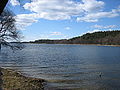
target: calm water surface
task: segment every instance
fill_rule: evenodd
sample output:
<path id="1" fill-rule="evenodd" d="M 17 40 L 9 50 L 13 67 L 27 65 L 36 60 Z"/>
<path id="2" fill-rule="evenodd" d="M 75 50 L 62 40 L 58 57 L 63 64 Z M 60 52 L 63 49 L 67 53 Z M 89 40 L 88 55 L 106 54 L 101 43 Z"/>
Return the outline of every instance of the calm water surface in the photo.
<path id="1" fill-rule="evenodd" d="M 14 53 L 9 49 L 5 48 L 4 47 L 0 53 L 0 67 L 10 68 L 15 69 L 22 72 L 24 74 L 28 76 L 40 78 L 42 78 L 48 81 L 46 87 L 50 87 L 62 89 L 84 90 L 120 90 L 120 47 L 103 46 L 85 45 L 60 45 L 40 44 L 26 44 L 26 46 L 23 50 L 19 51 L 15 51 Z"/>

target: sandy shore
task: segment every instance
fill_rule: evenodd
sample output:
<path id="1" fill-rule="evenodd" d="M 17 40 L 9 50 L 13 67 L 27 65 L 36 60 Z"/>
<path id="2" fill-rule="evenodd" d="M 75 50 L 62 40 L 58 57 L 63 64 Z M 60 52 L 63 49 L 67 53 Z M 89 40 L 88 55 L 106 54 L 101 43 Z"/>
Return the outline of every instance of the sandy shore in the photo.
<path id="1" fill-rule="evenodd" d="M 43 83 L 46 82 L 42 79 L 38 79 L 36 78 L 26 77 L 24 76 L 20 73 L 10 69 L 6 69 L 0 68 L 0 90 L 44 90 Z"/>

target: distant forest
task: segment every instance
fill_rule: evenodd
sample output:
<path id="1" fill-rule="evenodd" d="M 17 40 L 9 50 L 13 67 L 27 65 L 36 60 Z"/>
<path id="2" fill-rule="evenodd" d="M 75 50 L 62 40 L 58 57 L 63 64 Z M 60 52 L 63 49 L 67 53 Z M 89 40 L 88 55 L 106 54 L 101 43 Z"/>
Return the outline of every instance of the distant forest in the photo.
<path id="1" fill-rule="evenodd" d="M 116 30 L 112 31 L 103 31 L 91 33 L 87 33 L 81 36 L 76 37 L 69 39 L 56 40 L 42 39 L 29 42 L 32 43 L 49 44 L 94 44 L 109 45 L 120 45 L 120 31 L 119 30 Z"/>

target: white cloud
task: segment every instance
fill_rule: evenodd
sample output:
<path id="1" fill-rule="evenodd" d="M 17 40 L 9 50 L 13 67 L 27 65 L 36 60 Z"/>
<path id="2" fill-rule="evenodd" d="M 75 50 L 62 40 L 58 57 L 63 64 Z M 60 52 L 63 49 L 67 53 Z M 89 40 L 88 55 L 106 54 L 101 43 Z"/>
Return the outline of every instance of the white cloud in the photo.
<path id="1" fill-rule="evenodd" d="M 77 21 L 84 22 L 82 21 L 87 22 L 97 22 L 100 20 L 98 19 L 105 18 L 111 18 L 115 17 L 120 16 L 120 6 L 117 7 L 119 8 L 113 9 L 110 11 L 105 12 L 107 11 L 103 11 L 103 7 L 104 9 L 103 5 L 104 7 L 105 3 L 101 1 L 91 0 L 82 0 L 88 4 L 84 4 L 84 8 L 88 9 L 86 10 L 87 12 L 81 17 L 78 16 L 77 19 Z"/>
<path id="2" fill-rule="evenodd" d="M 39 18 L 50 20 L 69 20 L 73 18 L 73 17 L 76 18 L 77 21 L 83 22 L 97 22 L 102 18 L 111 18 L 115 17 L 120 16 L 120 7 L 119 5 L 117 9 L 113 9 L 110 11 L 104 11 L 104 9 L 105 3 L 103 1 L 93 0 L 83 0 L 80 2 L 76 1 L 76 2 L 72 0 L 41 0 L 31 0 L 31 2 L 29 2 L 23 5 L 24 9 L 31 11 L 31 14 L 21 14 L 16 16 L 17 20 L 17 24 L 24 26 L 28 26 L 35 22 L 37 22 Z M 16 0 L 11 0 L 12 5 L 19 5 L 19 2 Z"/>
<path id="3" fill-rule="evenodd" d="M 92 33 L 99 32 L 110 31 L 114 31 L 111 29 L 102 30 L 100 29 L 96 29 L 92 30 L 82 33 L 81 36 L 87 33 Z"/>
<path id="4" fill-rule="evenodd" d="M 94 29 L 96 30 L 89 31 L 86 33 L 92 33 L 102 31 L 98 29 Z"/>
<path id="5" fill-rule="evenodd" d="M 24 8 L 33 12 L 35 12 L 39 14 L 40 16 L 40 18 L 42 18 L 50 20 L 60 20 L 71 19 L 71 15 L 72 16 L 80 15 L 83 11 L 82 6 L 81 8 L 81 4 L 75 2 L 70 0 L 50 0 L 52 1 L 46 0 L 32 0 L 34 1 L 30 3 L 26 3 L 24 6 Z"/>
<path id="6" fill-rule="evenodd" d="M 82 3 L 81 5 L 86 12 L 95 12 L 102 11 L 103 7 L 105 4 L 103 1 L 91 0 L 81 0 L 83 1 L 83 5 Z"/>
<path id="7" fill-rule="evenodd" d="M 98 29 L 96 29 L 89 31 L 85 32 L 80 35 L 81 36 L 87 33 L 92 33 L 102 31 Z"/>
<path id="8" fill-rule="evenodd" d="M 16 0 L 10 0 L 10 2 L 13 6 L 20 5 L 20 3 Z"/>
<path id="9" fill-rule="evenodd" d="M 68 27 L 65 27 L 66 30 L 70 30 L 72 28 Z"/>
<path id="10" fill-rule="evenodd" d="M 51 32 L 50 35 L 55 36 L 64 35 L 60 32 Z"/>
<path id="11" fill-rule="evenodd" d="M 115 25 L 110 25 L 102 26 L 104 25 L 99 25 L 95 24 L 97 25 L 92 26 L 93 28 L 102 29 L 108 29 L 117 28 L 119 26 Z"/>
<path id="12" fill-rule="evenodd" d="M 23 29 L 28 26 L 32 24 L 33 23 L 37 22 L 38 21 L 37 18 L 38 15 L 34 13 L 32 14 L 20 14 L 16 16 L 15 16 L 17 28 L 19 29 Z"/>
<path id="13" fill-rule="evenodd" d="M 102 11 L 103 5 L 104 7 L 104 3 L 103 1 L 91 0 L 82 0 L 82 3 L 73 1 L 71 0 L 50 0 L 52 1 L 46 0 L 32 0 L 34 1 L 30 3 L 26 3 L 24 6 L 24 8 L 31 11 L 31 12 L 35 12 L 39 14 L 40 16 L 40 18 L 42 18 L 50 20 L 60 20 L 71 19 L 71 17 L 75 16 L 79 17 L 78 16 L 80 17 L 86 14 L 86 13 L 90 13 Z"/>
<path id="14" fill-rule="evenodd" d="M 69 37 L 61 32 L 51 32 L 46 35 L 44 36 L 47 36 L 51 39 L 67 39 Z M 42 36 L 41 38 L 43 38 Z"/>
<path id="15" fill-rule="evenodd" d="M 78 17 L 77 20 L 78 21 L 93 22 L 95 22 L 99 21 L 100 18 L 112 18 L 120 15 L 118 12 L 115 12 L 115 9 L 110 12 L 104 12 L 90 13 L 88 14 L 83 17 Z"/>

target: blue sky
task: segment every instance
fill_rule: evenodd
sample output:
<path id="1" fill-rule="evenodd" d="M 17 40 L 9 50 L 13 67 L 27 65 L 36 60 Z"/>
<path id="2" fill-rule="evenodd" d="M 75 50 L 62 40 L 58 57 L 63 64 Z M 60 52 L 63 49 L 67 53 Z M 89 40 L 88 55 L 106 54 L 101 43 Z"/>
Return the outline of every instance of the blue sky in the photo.
<path id="1" fill-rule="evenodd" d="M 26 2 L 29 0 L 27 0 L 21 4 L 16 0 L 11 0 L 8 5 L 13 11 L 16 14 L 15 19 L 16 17 L 16 22 L 17 28 L 21 30 L 24 36 L 23 41 L 30 41 L 38 39 L 66 39 L 81 35 L 85 33 L 89 33 L 98 31 L 115 30 L 120 30 L 120 0 L 32 0 L 32 2 Z"/>

